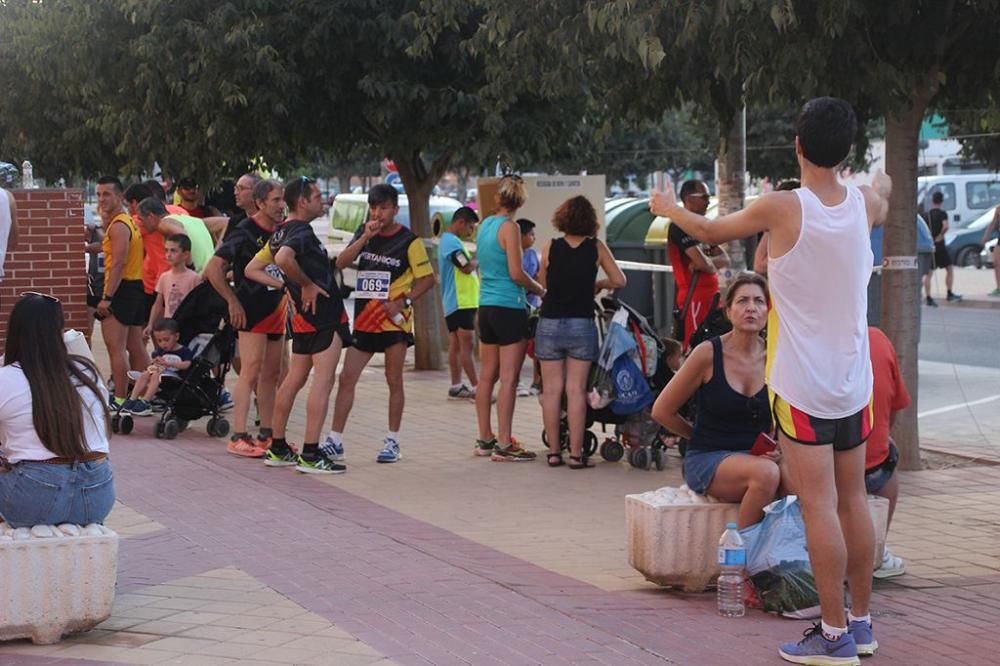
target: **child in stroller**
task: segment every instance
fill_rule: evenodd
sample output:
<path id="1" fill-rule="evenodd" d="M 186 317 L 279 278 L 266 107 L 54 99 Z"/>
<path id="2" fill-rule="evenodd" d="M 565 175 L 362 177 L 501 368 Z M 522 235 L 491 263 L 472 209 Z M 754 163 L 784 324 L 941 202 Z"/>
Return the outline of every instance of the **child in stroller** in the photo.
<path id="1" fill-rule="evenodd" d="M 135 416 L 152 416 L 153 412 L 150 403 L 163 385 L 167 386 L 180 378 L 179 372 L 190 369 L 193 354 L 190 349 L 180 343 L 180 330 L 177 322 L 172 319 L 160 319 L 153 325 L 152 332 L 156 350 L 152 355 L 152 364 L 136 378 L 130 398 L 122 405 L 120 413 Z"/>
<path id="2" fill-rule="evenodd" d="M 204 282 L 193 289 L 176 310 L 174 317 L 179 329 L 179 342 L 190 350 L 194 355 L 188 370 L 178 373 L 178 380 L 162 384 L 157 397 L 165 408 L 154 427 L 154 435 L 158 438 L 173 439 L 188 426 L 189 422 L 209 415 L 206 432 L 213 437 L 225 437 L 229 431 L 229 422 L 220 415 L 223 407 L 224 382 L 232 360 L 235 344 L 235 331 L 222 321 L 227 305 L 208 283 Z M 123 411 L 112 416 L 112 430 L 124 434 L 131 432 L 134 426 L 133 415 Z"/>
<path id="3" fill-rule="evenodd" d="M 604 297 L 594 302 L 595 313 L 601 344 L 601 356 L 593 367 L 588 385 L 588 400 L 583 448 L 584 455 L 589 457 L 599 452 L 605 461 L 616 462 L 628 452 L 630 465 L 644 469 L 655 465 L 659 471 L 665 467 L 665 451 L 670 435 L 651 419 L 649 406 L 671 377 L 680 359 L 679 345 L 662 340 L 643 315 L 627 304 L 613 297 Z M 626 399 L 615 390 L 616 364 L 634 364 L 645 381 Z M 568 424 L 564 415 L 560 423 L 560 447 L 568 448 Z M 589 429 L 597 422 L 605 433 L 608 426 L 614 426 L 612 433 L 599 444 L 597 435 Z M 611 330 L 614 325 L 620 327 L 616 333 Z M 543 441 L 547 444 L 547 437 L 543 431 Z"/>

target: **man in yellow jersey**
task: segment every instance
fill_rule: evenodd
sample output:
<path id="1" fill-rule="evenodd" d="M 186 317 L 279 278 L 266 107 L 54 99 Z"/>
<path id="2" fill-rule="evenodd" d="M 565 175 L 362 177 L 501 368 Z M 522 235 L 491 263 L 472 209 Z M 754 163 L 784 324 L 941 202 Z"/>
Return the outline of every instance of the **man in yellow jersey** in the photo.
<path id="1" fill-rule="evenodd" d="M 143 289 L 143 241 L 139 230 L 132 218 L 123 210 L 124 192 L 120 180 L 113 176 L 104 176 L 98 179 L 96 189 L 97 205 L 104 229 L 103 250 L 105 257 L 105 278 L 102 298 L 97 307 L 97 316 L 101 321 L 101 329 L 108 353 L 114 385 L 115 407 L 120 407 L 127 396 L 128 366 L 127 355 L 133 359 L 134 369 L 145 369 L 149 363 L 142 337 L 145 312 L 145 297 Z"/>
<path id="2" fill-rule="evenodd" d="M 881 224 L 887 215 L 891 180 L 879 171 L 870 187 L 845 186 L 838 181 L 838 169 L 848 155 L 858 126 L 852 106 L 842 99 L 823 97 L 807 101 L 799 116 L 795 146 L 801 172 L 801 189 L 765 194 L 747 208 L 712 222 L 679 206 L 671 188 L 651 196 L 650 211 L 670 218 L 693 238 L 713 245 L 769 231 L 768 271 L 773 307 L 769 318 L 767 379 L 791 486 L 798 494 L 805 522 L 808 549 L 820 599 L 822 622 L 797 643 L 781 644 L 778 654 L 788 662 L 821 665 L 860 665 L 859 655 L 873 655 L 878 646 L 873 634 L 869 607 L 873 566 L 874 532 L 867 504 L 864 481 L 866 442 L 871 433 L 873 377 L 867 331 L 867 287 L 873 261 L 869 238 L 872 226 Z M 843 592 L 845 577 L 851 592 L 851 609 L 845 614 Z"/>

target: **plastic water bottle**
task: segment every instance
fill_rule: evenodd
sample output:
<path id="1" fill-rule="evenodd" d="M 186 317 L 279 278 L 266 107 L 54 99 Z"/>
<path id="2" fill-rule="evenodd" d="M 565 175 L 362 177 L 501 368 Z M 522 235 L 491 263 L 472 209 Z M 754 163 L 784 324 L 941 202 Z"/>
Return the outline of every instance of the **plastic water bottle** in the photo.
<path id="1" fill-rule="evenodd" d="M 22 189 L 31 189 L 35 188 L 33 173 L 33 167 L 30 161 L 26 160 L 22 163 Z"/>
<path id="2" fill-rule="evenodd" d="M 728 617 L 741 617 L 745 615 L 744 592 L 744 580 L 746 561 L 746 550 L 744 542 L 737 529 L 736 523 L 729 522 L 720 539 L 717 554 L 721 572 L 717 582 L 717 593 L 718 611 L 721 616 Z"/>

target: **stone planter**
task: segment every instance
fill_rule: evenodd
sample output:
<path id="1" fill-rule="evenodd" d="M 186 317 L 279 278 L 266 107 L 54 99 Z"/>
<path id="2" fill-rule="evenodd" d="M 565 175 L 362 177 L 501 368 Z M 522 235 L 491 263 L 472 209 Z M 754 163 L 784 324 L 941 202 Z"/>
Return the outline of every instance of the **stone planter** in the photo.
<path id="1" fill-rule="evenodd" d="M 44 526 L 14 529 L 0 522 L 0 641 L 29 637 L 35 644 L 49 644 L 58 642 L 64 634 L 89 630 L 110 617 L 115 592 L 118 545 L 118 535 L 108 528 L 94 524 L 83 527 L 75 525 Z"/>

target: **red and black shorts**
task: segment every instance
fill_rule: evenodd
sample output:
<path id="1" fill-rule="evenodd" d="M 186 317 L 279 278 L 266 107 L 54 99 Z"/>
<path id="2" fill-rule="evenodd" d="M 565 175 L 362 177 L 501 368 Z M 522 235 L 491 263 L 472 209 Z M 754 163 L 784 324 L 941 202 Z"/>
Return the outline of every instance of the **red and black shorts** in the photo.
<path id="1" fill-rule="evenodd" d="M 254 304 L 244 302 L 240 299 L 246 313 L 247 321 L 245 328 L 240 329 L 245 332 L 267 334 L 269 340 L 276 340 L 283 339 L 286 332 L 289 313 L 287 297 L 283 297 L 277 306 L 272 310 L 258 314 Z"/>
<path id="2" fill-rule="evenodd" d="M 849 416 L 835 419 L 827 419 L 814 417 L 792 406 L 779 395 L 774 394 L 772 405 L 774 420 L 784 435 L 795 442 L 810 445 L 823 445 L 832 444 L 835 451 L 849 450 L 864 444 L 871 434 L 873 426 L 873 404 L 871 400 L 867 406 Z"/>

